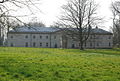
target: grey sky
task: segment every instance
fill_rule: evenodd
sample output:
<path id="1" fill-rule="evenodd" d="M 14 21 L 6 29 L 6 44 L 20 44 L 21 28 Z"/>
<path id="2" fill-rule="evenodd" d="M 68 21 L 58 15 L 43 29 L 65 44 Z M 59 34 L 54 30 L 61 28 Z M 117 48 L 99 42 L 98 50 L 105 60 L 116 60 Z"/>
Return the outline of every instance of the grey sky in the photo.
<path id="1" fill-rule="evenodd" d="M 32 21 L 42 21 L 48 26 L 52 24 L 54 20 L 55 21 L 56 21 L 58 16 L 60 15 L 60 8 L 64 3 L 65 5 L 66 0 L 41 0 L 40 3 L 39 5 L 38 3 L 38 7 L 41 9 L 42 13 L 41 12 L 40 13 L 38 9 L 37 11 L 33 9 L 36 9 L 34 8 L 31 9 L 35 11 L 35 14 L 31 16 L 27 16 L 26 18 L 22 18 L 24 22 L 25 20 L 25 22 Z M 111 21 L 112 15 L 112 14 L 110 10 L 110 7 L 111 3 L 115 1 L 116 0 L 94 0 L 99 4 L 98 11 L 98 15 L 99 15 L 104 18 L 104 20 L 106 21 L 99 26 L 105 29 L 109 30 L 109 28 L 112 24 L 112 19 Z M 22 10 L 24 9 L 20 9 L 17 13 L 19 13 L 19 15 L 29 14 L 28 13 L 28 11 L 26 9 Z M 32 20 L 31 18 L 32 16 Z"/>

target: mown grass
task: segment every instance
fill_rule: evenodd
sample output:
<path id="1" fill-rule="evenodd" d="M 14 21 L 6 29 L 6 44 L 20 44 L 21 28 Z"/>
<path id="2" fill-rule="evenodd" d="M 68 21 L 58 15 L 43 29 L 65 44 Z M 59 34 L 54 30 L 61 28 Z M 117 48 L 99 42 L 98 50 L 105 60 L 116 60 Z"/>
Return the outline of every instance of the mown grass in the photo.
<path id="1" fill-rule="evenodd" d="M 59 49 L 39 48 L 16 48 L 4 47 L 0 47 L 0 81 L 120 81 L 120 49 L 92 49 L 81 51 L 78 49 Z"/>

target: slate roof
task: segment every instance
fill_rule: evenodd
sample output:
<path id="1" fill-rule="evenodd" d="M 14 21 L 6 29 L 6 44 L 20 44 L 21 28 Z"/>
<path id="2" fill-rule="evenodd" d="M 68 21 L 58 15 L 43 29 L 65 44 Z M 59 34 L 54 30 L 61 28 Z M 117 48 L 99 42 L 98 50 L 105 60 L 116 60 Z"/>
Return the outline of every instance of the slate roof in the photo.
<path id="1" fill-rule="evenodd" d="M 49 27 L 18 27 L 14 29 L 9 32 L 35 32 L 33 33 L 37 32 L 46 33 L 52 32 L 55 32 L 61 29 Z"/>
<path id="2" fill-rule="evenodd" d="M 22 33 L 26 32 L 31 33 L 32 32 L 33 33 L 37 33 L 35 32 L 40 33 L 49 33 L 56 32 L 60 30 L 59 28 L 45 27 L 18 27 L 8 32 L 18 32 Z M 93 28 L 91 32 L 91 33 L 100 34 L 112 34 L 112 33 L 102 29 L 98 28 Z"/>
<path id="3" fill-rule="evenodd" d="M 112 33 L 102 29 L 98 28 L 93 28 L 95 29 L 92 29 L 91 33 L 102 34 L 112 34 Z"/>

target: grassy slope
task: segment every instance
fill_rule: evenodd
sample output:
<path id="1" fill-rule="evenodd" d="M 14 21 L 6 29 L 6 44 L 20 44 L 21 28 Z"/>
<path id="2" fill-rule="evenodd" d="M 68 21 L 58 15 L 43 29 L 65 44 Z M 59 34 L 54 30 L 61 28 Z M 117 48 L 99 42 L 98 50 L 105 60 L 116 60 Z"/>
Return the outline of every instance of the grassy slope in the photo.
<path id="1" fill-rule="evenodd" d="M 89 50 L 81 51 L 77 49 L 52 49 L 40 48 L 42 49 L 36 48 L 15 48 L 1 47 L 0 50 L 0 81 L 120 81 L 120 49 L 111 49 L 93 50 Z"/>

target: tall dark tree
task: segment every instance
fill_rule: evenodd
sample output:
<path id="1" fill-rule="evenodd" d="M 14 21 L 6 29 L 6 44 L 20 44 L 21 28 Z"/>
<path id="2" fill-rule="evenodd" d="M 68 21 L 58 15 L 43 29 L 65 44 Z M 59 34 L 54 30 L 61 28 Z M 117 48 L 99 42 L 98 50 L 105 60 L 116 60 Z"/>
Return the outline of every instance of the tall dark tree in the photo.
<path id="1" fill-rule="evenodd" d="M 83 47 L 84 44 L 88 38 L 90 34 L 91 28 L 91 26 L 97 24 L 94 22 L 98 22 L 96 21 L 100 19 L 98 18 L 96 13 L 97 7 L 98 5 L 93 1 L 95 0 L 69 0 L 71 1 L 67 1 L 69 2 L 61 8 L 63 8 L 63 13 L 61 17 L 59 22 L 59 26 L 65 27 L 66 29 L 67 37 L 69 37 L 76 41 L 79 41 L 80 43 L 80 48 L 81 50 L 85 49 Z"/>
<path id="2" fill-rule="evenodd" d="M 115 1 L 117 2 L 112 3 L 112 7 L 113 19 L 113 25 L 112 29 L 113 33 L 114 37 L 113 35 L 113 41 L 114 45 L 120 47 L 120 1 Z"/>

